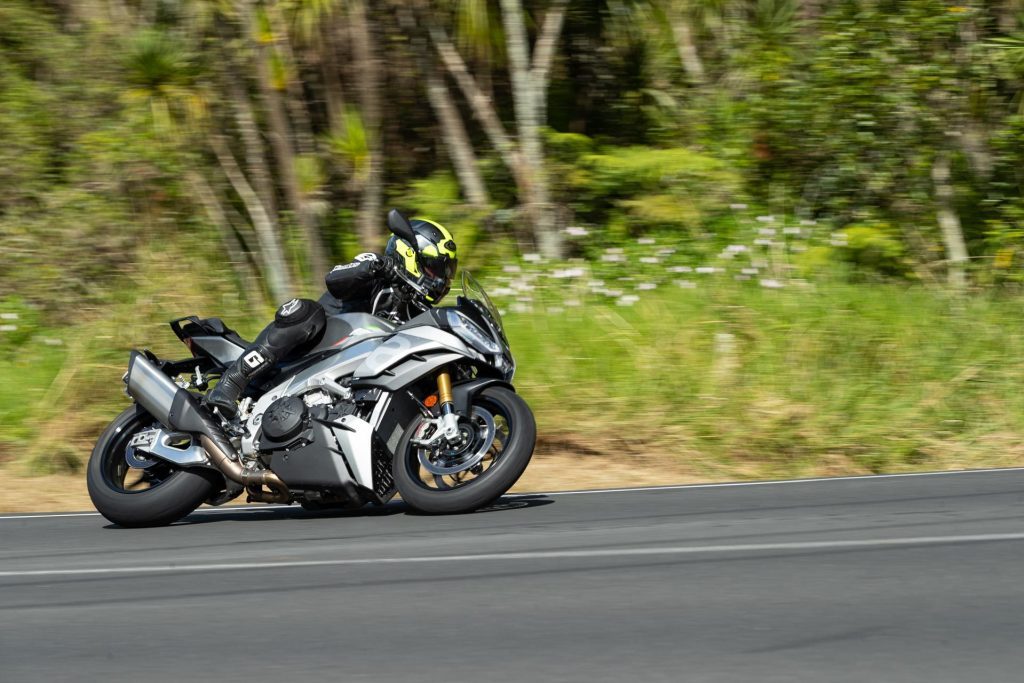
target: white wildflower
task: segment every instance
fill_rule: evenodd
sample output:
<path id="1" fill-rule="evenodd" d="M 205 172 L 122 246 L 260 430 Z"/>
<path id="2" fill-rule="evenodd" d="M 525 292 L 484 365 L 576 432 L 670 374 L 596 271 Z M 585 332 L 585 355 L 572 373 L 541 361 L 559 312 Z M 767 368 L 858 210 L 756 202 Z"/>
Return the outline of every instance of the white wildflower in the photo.
<path id="1" fill-rule="evenodd" d="M 549 306 L 547 309 L 547 313 L 553 315 L 557 315 L 561 314 L 565 312 L 564 308 L 560 306 Z"/>
<path id="2" fill-rule="evenodd" d="M 575 237 L 581 237 L 586 236 L 590 233 L 586 228 L 578 226 L 570 226 L 565 228 L 565 233 L 570 236 Z"/>
<path id="3" fill-rule="evenodd" d="M 817 221 L 813 220 L 801 220 L 800 223 L 801 226 L 809 227 L 817 225 Z"/>
<path id="4" fill-rule="evenodd" d="M 637 244 L 642 245 L 652 245 L 656 244 L 656 239 L 648 237 L 637 238 Z"/>
<path id="5" fill-rule="evenodd" d="M 756 219 L 758 222 L 767 223 L 771 223 L 775 222 L 775 217 L 771 215 L 763 215 L 761 216 L 757 216 Z"/>
<path id="6" fill-rule="evenodd" d="M 623 262 L 627 259 L 624 255 L 617 253 L 607 253 L 602 255 L 602 261 L 607 262 Z"/>
<path id="7" fill-rule="evenodd" d="M 760 283 L 762 287 L 772 289 L 778 289 L 783 287 L 783 284 L 779 281 L 775 279 L 761 279 Z"/>
<path id="8" fill-rule="evenodd" d="M 530 311 L 530 307 L 523 303 L 518 302 L 514 302 L 511 306 L 511 311 L 518 313 L 526 313 Z"/>
<path id="9" fill-rule="evenodd" d="M 582 305 L 581 301 L 577 299 L 567 299 L 563 302 L 566 307 L 578 307 Z"/>
<path id="10" fill-rule="evenodd" d="M 62 339 L 56 338 L 42 337 L 38 339 L 45 345 L 48 346 L 62 346 L 64 343 Z"/>
<path id="11" fill-rule="evenodd" d="M 693 273 L 693 268 L 689 266 L 675 266 L 670 268 L 669 267 L 669 272 L 676 273 Z"/>
<path id="12" fill-rule="evenodd" d="M 759 269 L 755 268 L 745 268 L 741 270 L 742 274 L 749 276 L 753 276 L 759 274 Z"/>
<path id="13" fill-rule="evenodd" d="M 530 263 L 538 263 L 542 261 L 541 255 L 537 253 L 528 253 L 523 255 L 523 260 Z"/>
<path id="14" fill-rule="evenodd" d="M 503 267 L 503 271 L 507 273 L 519 273 L 523 269 L 518 265 L 507 265 Z"/>
<path id="15" fill-rule="evenodd" d="M 580 278 L 585 275 L 585 270 L 582 268 L 568 268 L 566 269 L 558 269 L 553 271 L 550 276 L 555 279 Z"/>
<path id="16" fill-rule="evenodd" d="M 0 319 L 5 320 L 18 320 L 20 316 L 16 313 L 0 313 Z"/>
<path id="17" fill-rule="evenodd" d="M 748 209 L 748 205 L 744 203 L 734 203 L 729 205 L 729 209 L 740 211 Z"/>
<path id="18" fill-rule="evenodd" d="M 642 257 L 638 260 L 642 263 L 647 264 L 656 264 L 660 262 L 660 259 L 656 257 Z"/>
<path id="19" fill-rule="evenodd" d="M 731 244 L 726 247 L 726 251 L 733 253 L 743 253 L 748 251 L 748 247 L 746 245 L 736 244 Z"/>
<path id="20" fill-rule="evenodd" d="M 618 306 L 631 306 L 639 301 L 640 297 L 633 295 L 627 295 L 620 297 L 617 301 Z"/>
<path id="21" fill-rule="evenodd" d="M 759 238 L 753 241 L 755 245 L 760 246 L 770 247 L 773 243 L 771 239 L 763 238 Z"/>
<path id="22" fill-rule="evenodd" d="M 775 228 L 761 228 L 758 230 L 758 234 L 764 236 L 775 236 L 777 232 Z"/>
<path id="23" fill-rule="evenodd" d="M 801 229 L 798 227 L 786 227 L 783 232 L 787 235 L 791 235 L 798 236 L 801 234 Z"/>
<path id="24" fill-rule="evenodd" d="M 623 291 L 621 290 L 608 289 L 603 292 L 606 296 L 615 298 L 619 297 L 623 295 Z"/>
<path id="25" fill-rule="evenodd" d="M 685 289 L 694 289 L 698 286 L 695 282 L 687 280 L 676 280 L 675 283 L 678 287 Z"/>
<path id="26" fill-rule="evenodd" d="M 645 282 L 643 283 L 639 283 L 636 287 L 637 290 L 642 291 L 648 291 L 653 290 L 657 288 L 657 283 Z"/>
<path id="27" fill-rule="evenodd" d="M 18 330 L 18 326 L 13 324 L 6 324 L 4 325 L 0 325 L 0 332 L 13 332 Z"/>
<path id="28" fill-rule="evenodd" d="M 699 274 L 712 274 L 718 271 L 720 269 L 713 267 L 698 267 L 695 272 Z"/>

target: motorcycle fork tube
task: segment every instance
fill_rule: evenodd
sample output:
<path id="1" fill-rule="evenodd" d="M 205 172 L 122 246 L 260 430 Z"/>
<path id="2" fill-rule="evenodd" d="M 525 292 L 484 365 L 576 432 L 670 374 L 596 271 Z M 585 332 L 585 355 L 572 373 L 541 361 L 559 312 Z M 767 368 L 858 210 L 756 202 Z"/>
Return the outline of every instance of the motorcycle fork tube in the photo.
<path id="1" fill-rule="evenodd" d="M 437 385 L 439 401 L 441 405 L 441 411 L 442 415 L 451 414 L 454 410 L 454 399 L 452 389 L 452 381 L 449 371 L 442 371 L 437 378 Z"/>

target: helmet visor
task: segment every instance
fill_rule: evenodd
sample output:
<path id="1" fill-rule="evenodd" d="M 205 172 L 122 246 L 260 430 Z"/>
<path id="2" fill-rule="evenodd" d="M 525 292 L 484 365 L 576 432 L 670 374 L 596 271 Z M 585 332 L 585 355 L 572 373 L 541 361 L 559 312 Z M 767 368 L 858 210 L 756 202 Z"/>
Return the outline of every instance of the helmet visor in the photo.
<path id="1" fill-rule="evenodd" d="M 421 266 L 426 274 L 430 277 L 450 283 L 454 277 L 457 267 L 457 260 L 446 255 L 439 255 L 441 256 L 421 257 Z"/>

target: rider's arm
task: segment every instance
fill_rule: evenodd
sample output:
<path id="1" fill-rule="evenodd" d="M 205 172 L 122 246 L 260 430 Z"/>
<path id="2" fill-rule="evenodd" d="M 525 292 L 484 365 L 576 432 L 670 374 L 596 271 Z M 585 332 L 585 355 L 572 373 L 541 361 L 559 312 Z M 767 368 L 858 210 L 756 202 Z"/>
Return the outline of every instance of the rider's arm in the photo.
<path id="1" fill-rule="evenodd" d="M 377 254 L 369 253 L 359 254 L 351 263 L 336 266 L 325 277 L 326 286 L 331 295 L 341 300 L 360 298 L 369 294 L 375 282 L 379 280 L 385 262 Z"/>

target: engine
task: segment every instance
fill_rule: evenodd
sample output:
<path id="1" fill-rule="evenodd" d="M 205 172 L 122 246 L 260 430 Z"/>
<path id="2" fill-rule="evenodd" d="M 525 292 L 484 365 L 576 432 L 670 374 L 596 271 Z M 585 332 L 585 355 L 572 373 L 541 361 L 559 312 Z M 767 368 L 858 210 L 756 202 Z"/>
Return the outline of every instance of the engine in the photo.
<path id="1" fill-rule="evenodd" d="M 343 401 L 332 404 L 326 394 L 315 392 L 302 397 L 285 396 L 272 403 L 263 414 L 259 429 L 254 440 L 254 446 L 259 450 L 261 460 L 292 489 L 336 490 L 340 494 L 354 492 L 353 480 L 333 432 L 340 418 L 355 411 L 354 403 Z"/>

